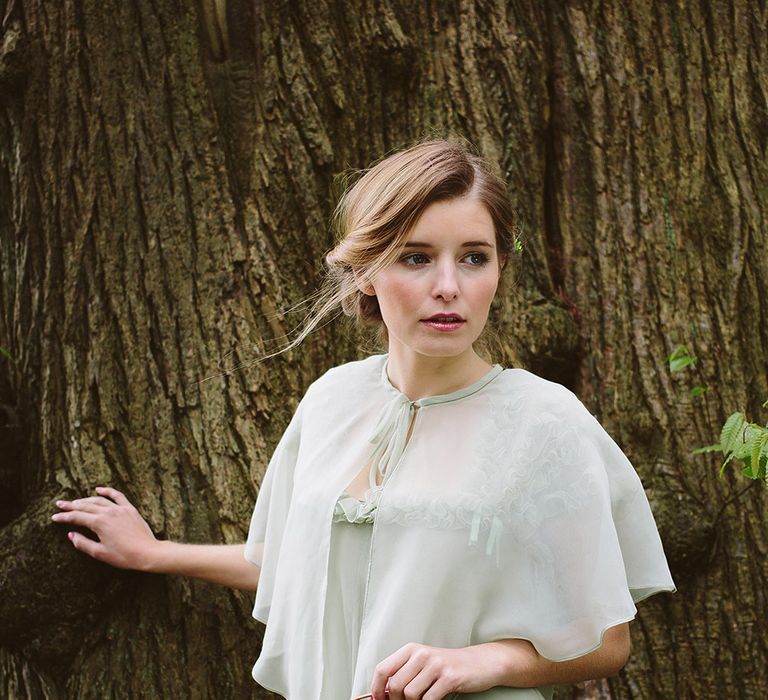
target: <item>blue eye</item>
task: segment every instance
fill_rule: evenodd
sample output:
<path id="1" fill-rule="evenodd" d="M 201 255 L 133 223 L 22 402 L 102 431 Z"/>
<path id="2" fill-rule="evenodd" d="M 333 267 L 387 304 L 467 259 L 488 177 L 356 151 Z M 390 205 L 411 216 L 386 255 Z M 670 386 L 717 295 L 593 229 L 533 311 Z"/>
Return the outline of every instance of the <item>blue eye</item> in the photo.
<path id="1" fill-rule="evenodd" d="M 465 257 L 472 259 L 472 264 L 475 266 L 482 266 L 486 264 L 489 259 L 487 255 L 483 253 L 476 252 L 474 253 L 470 253 Z"/>
<path id="2" fill-rule="evenodd" d="M 402 260 L 403 263 L 410 266 L 414 266 L 427 263 L 428 259 L 426 255 L 422 253 L 415 253 L 405 256 Z"/>
<path id="3" fill-rule="evenodd" d="M 429 261 L 429 256 L 424 253 L 414 253 L 406 256 L 401 259 L 401 262 L 407 266 L 415 267 L 427 264 Z M 481 252 L 474 252 L 464 256 L 463 260 L 468 260 L 471 266 L 481 267 L 488 263 L 490 257 L 486 254 Z"/>

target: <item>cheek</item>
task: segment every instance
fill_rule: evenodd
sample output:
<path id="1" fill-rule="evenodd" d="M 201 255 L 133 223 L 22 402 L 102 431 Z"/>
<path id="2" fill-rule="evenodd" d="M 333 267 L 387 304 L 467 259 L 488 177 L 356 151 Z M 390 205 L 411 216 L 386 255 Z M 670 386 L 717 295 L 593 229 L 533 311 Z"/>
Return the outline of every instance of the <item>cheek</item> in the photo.
<path id="1" fill-rule="evenodd" d="M 402 313 L 412 310 L 415 306 L 418 296 L 414 293 L 413 286 L 395 279 L 379 285 L 377 292 L 380 307 L 385 321 L 389 318 L 390 322 L 396 322 Z"/>
<path id="2" fill-rule="evenodd" d="M 483 303 L 489 306 L 495 296 L 498 286 L 498 281 L 495 276 L 486 280 L 484 284 L 480 285 L 476 288 L 477 294 L 475 297 L 478 303 Z"/>

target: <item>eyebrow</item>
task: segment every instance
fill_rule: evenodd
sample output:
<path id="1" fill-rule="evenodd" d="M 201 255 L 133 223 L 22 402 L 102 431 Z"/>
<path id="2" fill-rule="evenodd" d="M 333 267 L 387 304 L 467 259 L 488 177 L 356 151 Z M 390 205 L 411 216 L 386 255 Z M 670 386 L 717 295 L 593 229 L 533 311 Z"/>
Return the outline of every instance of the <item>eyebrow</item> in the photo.
<path id="1" fill-rule="evenodd" d="M 404 248 L 420 248 L 431 249 L 435 247 L 428 243 L 413 241 L 409 241 L 404 244 Z M 484 247 L 493 248 L 492 244 L 482 240 L 478 240 L 474 241 L 469 241 L 462 244 L 462 247 Z"/>

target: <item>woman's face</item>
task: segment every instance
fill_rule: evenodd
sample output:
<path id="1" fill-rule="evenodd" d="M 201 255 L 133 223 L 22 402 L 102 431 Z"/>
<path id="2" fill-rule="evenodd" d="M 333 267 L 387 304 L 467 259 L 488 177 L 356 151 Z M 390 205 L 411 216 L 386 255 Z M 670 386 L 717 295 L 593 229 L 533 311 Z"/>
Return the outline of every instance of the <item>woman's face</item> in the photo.
<path id="1" fill-rule="evenodd" d="M 484 205 L 475 199 L 464 197 L 433 203 L 427 207 L 412 230 L 399 259 L 376 275 L 372 283 L 388 333 L 390 353 L 408 351 L 431 357 L 453 357 L 469 351 L 483 329 L 499 282 L 500 267 L 492 218 Z"/>

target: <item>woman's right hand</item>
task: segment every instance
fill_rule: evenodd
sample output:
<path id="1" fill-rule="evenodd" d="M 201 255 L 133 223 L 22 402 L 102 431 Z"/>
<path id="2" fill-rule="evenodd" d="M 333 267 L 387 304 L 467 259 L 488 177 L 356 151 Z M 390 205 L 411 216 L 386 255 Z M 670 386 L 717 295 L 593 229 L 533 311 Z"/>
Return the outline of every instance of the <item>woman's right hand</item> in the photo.
<path id="1" fill-rule="evenodd" d="M 96 487 L 97 496 L 78 499 L 72 501 L 56 500 L 56 506 L 62 510 L 51 517 L 54 522 L 84 527 L 92 531 L 98 537 L 96 541 L 80 533 L 71 531 L 67 534 L 75 548 L 98 560 L 123 569 L 151 570 L 153 557 L 159 544 L 147 523 L 122 493 L 110 487 Z"/>
<path id="2" fill-rule="evenodd" d="M 148 525 L 135 508 L 121 492 L 108 487 L 96 487 L 97 496 L 68 501 L 55 501 L 61 511 L 51 516 L 54 522 L 84 527 L 96 534 L 99 542 L 77 532 L 69 532 L 69 538 L 75 548 L 98 560 L 116 567 L 156 573 L 189 576 L 237 589 L 251 591 L 256 590 L 260 574 L 260 565 L 245 559 L 245 544 L 188 544 L 156 539 Z M 260 557 L 258 545 L 254 545 L 250 556 Z"/>

